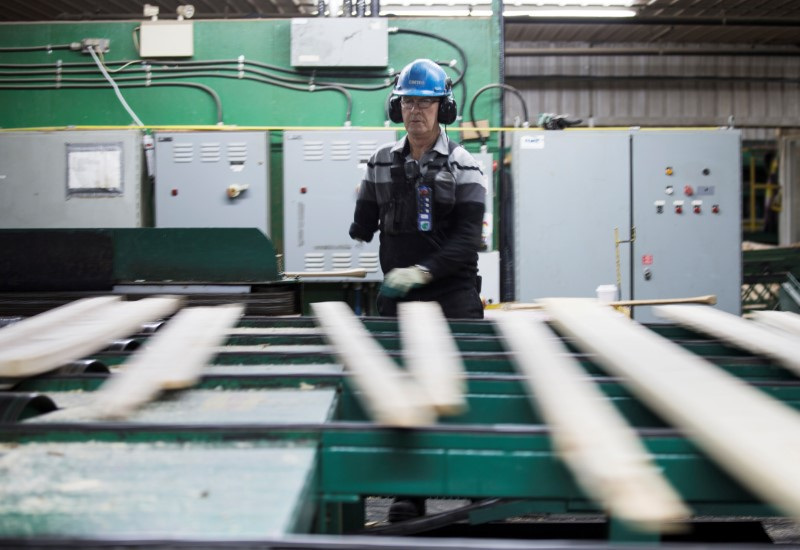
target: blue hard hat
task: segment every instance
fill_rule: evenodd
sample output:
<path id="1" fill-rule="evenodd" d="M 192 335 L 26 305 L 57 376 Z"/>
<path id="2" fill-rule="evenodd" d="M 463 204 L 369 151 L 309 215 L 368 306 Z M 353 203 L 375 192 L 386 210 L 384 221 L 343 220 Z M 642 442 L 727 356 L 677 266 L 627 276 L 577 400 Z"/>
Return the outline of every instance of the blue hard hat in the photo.
<path id="1" fill-rule="evenodd" d="M 404 67 L 398 77 L 392 94 L 399 96 L 417 96 L 440 97 L 451 95 L 451 86 L 446 73 L 438 64 L 428 59 L 417 59 Z"/>

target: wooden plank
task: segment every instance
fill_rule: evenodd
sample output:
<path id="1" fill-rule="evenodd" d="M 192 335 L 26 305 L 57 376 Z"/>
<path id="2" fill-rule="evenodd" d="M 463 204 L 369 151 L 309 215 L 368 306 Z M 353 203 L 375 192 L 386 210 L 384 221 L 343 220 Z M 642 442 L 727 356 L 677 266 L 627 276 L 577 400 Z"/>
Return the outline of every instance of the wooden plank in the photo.
<path id="1" fill-rule="evenodd" d="M 800 315 L 792 312 L 784 311 L 759 311 L 752 314 L 757 323 L 780 329 L 795 336 L 800 337 Z"/>
<path id="2" fill-rule="evenodd" d="M 120 296 L 103 296 L 77 300 L 18 322 L 0 329 L 0 349 L 13 344 L 17 344 L 27 338 L 36 336 L 48 332 L 61 325 L 69 322 L 91 311 L 109 304 L 120 301 Z"/>
<path id="3" fill-rule="evenodd" d="M 611 306 L 620 307 L 649 306 L 671 304 L 702 304 L 715 305 L 717 301 L 716 295 L 704 295 L 693 297 L 653 299 L 619 300 L 608 302 L 606 303 Z M 526 303 L 508 302 L 510 303 L 494 304 L 487 307 L 490 309 L 515 310 L 538 310 L 543 309 L 543 304 L 535 302 L 531 303 Z"/>
<path id="4" fill-rule="evenodd" d="M 145 322 L 171 314 L 180 305 L 180 299 L 175 297 L 157 297 L 128 302 L 111 300 L 98 304 L 81 304 L 81 308 L 85 307 L 78 316 L 67 315 L 64 311 L 57 313 L 58 323 L 53 324 L 40 320 L 36 326 L 49 329 L 32 331 L 19 341 L 6 345 L 0 352 L 0 376 L 21 377 L 36 375 L 100 350 L 113 340 L 135 332 Z"/>
<path id="5" fill-rule="evenodd" d="M 409 427 L 433 424 L 435 420 L 434 407 L 426 401 L 424 393 L 405 371 L 396 366 L 383 349 L 372 337 L 347 304 L 342 302 L 322 302 L 310 304 L 316 318 L 339 359 L 352 376 L 347 381 L 352 382 L 357 390 L 355 394 L 370 417 L 376 421 L 390 426 Z"/>
<path id="6" fill-rule="evenodd" d="M 399 304 L 398 310 L 404 361 L 405 366 L 428 395 L 432 404 L 440 415 L 455 415 L 464 412 L 468 406 L 465 397 L 466 383 L 466 375 L 461 356 L 440 306 L 435 302 L 407 302 Z"/>
<path id="7" fill-rule="evenodd" d="M 281 275 L 286 279 L 319 278 L 317 277 L 330 278 L 350 277 L 355 278 L 365 278 L 367 274 L 366 270 L 362 268 L 357 268 L 353 269 L 345 270 L 323 271 L 293 272 L 285 272 Z"/>
<path id="8" fill-rule="evenodd" d="M 800 455 L 800 414 L 788 406 L 723 371 L 716 366 L 631 320 L 609 307 L 590 299 L 546 299 L 544 303 L 559 331 L 572 337 L 579 348 L 595 354 L 594 360 L 612 374 L 623 378 L 623 383 L 640 399 L 664 419 L 682 430 L 707 454 L 754 493 L 795 519 L 800 521 L 800 470 L 797 466 Z"/>
<path id="9" fill-rule="evenodd" d="M 659 316 L 721 339 L 743 349 L 772 358 L 800 376 L 800 341 L 789 338 L 770 329 L 737 316 L 709 307 L 685 306 L 655 306 L 653 312 Z"/>
<path id="10" fill-rule="evenodd" d="M 95 398 L 90 406 L 95 418 L 125 418 L 142 405 L 150 401 L 162 391 L 188 388 L 199 380 L 203 368 L 215 352 L 215 348 L 226 336 L 227 330 L 236 323 L 245 308 L 240 304 L 227 304 L 218 306 L 185 308 L 177 314 L 138 351 L 123 366 L 122 372 L 111 377 L 95 394 Z"/>
<path id="11" fill-rule="evenodd" d="M 691 515 L 675 491 L 657 470 L 648 452 L 626 421 L 605 396 L 588 378 L 587 374 L 543 322 L 511 315 L 496 317 L 495 322 L 511 352 L 515 365 L 525 377 L 524 381 L 533 405 L 551 428 L 551 438 L 560 457 L 567 465 L 584 491 L 611 516 L 631 524 L 634 529 L 656 532 L 675 531 L 684 526 L 678 522 Z"/>

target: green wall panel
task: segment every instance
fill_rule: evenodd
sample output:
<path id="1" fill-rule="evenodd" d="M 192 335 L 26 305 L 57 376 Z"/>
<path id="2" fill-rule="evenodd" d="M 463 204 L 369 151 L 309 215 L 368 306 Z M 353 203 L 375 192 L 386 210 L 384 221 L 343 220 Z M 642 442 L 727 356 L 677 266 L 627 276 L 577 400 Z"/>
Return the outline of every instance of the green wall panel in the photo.
<path id="1" fill-rule="evenodd" d="M 347 103 L 343 95 L 333 91 L 298 91 L 253 81 L 228 78 L 199 76 L 180 80 L 210 85 L 219 95 L 223 104 L 224 123 L 245 126 L 339 126 L 345 123 Z M 7 128 L 76 125 L 126 125 L 132 122 L 109 87 L 99 81 L 102 89 L 25 91 L 0 89 L 0 126 Z M 235 60 L 239 57 L 290 69 L 290 19 L 278 20 L 240 20 L 194 21 L 195 54 L 191 61 Z M 446 38 L 460 45 L 467 57 L 466 100 L 463 85 L 456 88 L 456 99 L 461 107 L 483 85 L 497 82 L 499 77 L 499 31 L 494 20 L 486 18 L 437 19 L 397 18 L 390 21 L 390 27 L 426 32 Z M 54 45 L 78 42 L 83 38 L 110 38 L 110 50 L 105 56 L 106 62 L 139 60 L 133 37 L 138 21 L 0 25 L 0 47 Z M 160 86 L 148 88 L 122 88 L 123 95 L 145 125 L 199 125 L 216 124 L 216 110 L 210 95 L 196 89 Z M 454 47 L 433 37 L 396 33 L 389 33 L 390 68 L 384 71 L 371 71 L 382 78 L 357 79 L 339 79 L 325 70 L 318 71 L 316 77 L 321 80 L 340 80 L 355 84 L 378 84 L 413 59 L 424 56 L 443 61 L 461 57 Z M 23 75 L 8 75 L 9 65 L 32 64 L 49 64 L 38 69 L 54 69 L 56 63 L 85 63 L 87 72 L 79 77 L 102 78 L 89 55 L 69 50 L 27 52 L 0 52 L 3 73 L 0 77 L 0 87 L 19 84 L 8 79 L 32 78 L 33 66 L 23 70 Z M 384 104 L 389 87 L 375 91 L 352 90 L 352 125 L 379 126 L 384 124 Z M 497 125 L 499 109 L 479 115 Z M 121 82 L 138 63 L 112 75 Z M 228 64 L 227 75 L 236 77 L 235 64 Z"/>

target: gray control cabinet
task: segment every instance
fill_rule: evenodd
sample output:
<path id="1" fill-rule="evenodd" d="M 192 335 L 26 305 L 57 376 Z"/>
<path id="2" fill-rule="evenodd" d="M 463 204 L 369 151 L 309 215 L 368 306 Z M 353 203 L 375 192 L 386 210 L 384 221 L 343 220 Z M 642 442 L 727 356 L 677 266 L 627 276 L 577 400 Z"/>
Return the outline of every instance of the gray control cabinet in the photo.
<path id="1" fill-rule="evenodd" d="M 619 229 L 620 239 L 625 239 L 631 224 L 629 137 L 627 132 L 541 132 L 519 134 L 513 144 L 515 286 L 517 301 L 530 301 L 544 297 L 595 296 L 596 287 L 601 284 L 612 284 L 616 281 L 614 230 Z M 622 272 L 622 297 L 629 298 L 629 269 Z M 629 248 L 621 247 L 621 262 L 629 263 Z"/>
<path id="2" fill-rule="evenodd" d="M 640 132 L 632 134 L 634 198 L 633 218 L 636 229 L 632 270 L 633 294 L 636 299 L 648 299 L 716 294 L 718 308 L 737 315 L 741 313 L 741 186 L 740 135 L 738 131 L 664 131 L 660 132 Z M 649 307 L 636 307 L 634 313 L 636 320 L 642 322 L 658 321 Z"/>
<path id="3" fill-rule="evenodd" d="M 139 227 L 150 223 L 151 210 L 148 206 L 151 198 L 147 187 L 143 185 L 142 133 L 136 130 L 88 131 L 74 131 L 49 132 L 35 131 L 8 132 L 0 134 L 0 228 L 96 228 Z"/>
<path id="4" fill-rule="evenodd" d="M 719 310 L 740 314 L 741 259 L 740 216 L 741 209 L 740 132 L 733 130 L 604 130 L 522 133 L 514 139 L 515 232 L 515 299 L 528 302 L 543 297 L 595 297 L 598 285 L 617 284 L 614 228 L 622 242 L 629 240 L 635 227 L 634 242 L 619 244 L 620 299 L 675 298 L 716 294 Z M 639 322 L 661 322 L 648 307 L 635 307 L 633 316 Z"/>
<path id="5" fill-rule="evenodd" d="M 313 131 L 288 131 L 284 133 L 284 271 L 297 272 L 338 271 L 359 268 L 367 270 L 365 281 L 382 281 L 378 252 L 378 235 L 369 243 L 359 243 L 349 238 L 349 227 L 352 222 L 359 184 L 364 177 L 368 160 L 379 146 L 396 139 L 395 130 L 368 130 L 345 129 Z M 337 278 L 325 277 L 318 280 L 331 281 Z M 306 276 L 304 280 L 317 280 Z"/>
<path id="6" fill-rule="evenodd" d="M 155 219 L 157 227 L 256 227 L 269 236 L 269 137 L 267 132 L 259 131 L 220 132 L 155 132 Z"/>

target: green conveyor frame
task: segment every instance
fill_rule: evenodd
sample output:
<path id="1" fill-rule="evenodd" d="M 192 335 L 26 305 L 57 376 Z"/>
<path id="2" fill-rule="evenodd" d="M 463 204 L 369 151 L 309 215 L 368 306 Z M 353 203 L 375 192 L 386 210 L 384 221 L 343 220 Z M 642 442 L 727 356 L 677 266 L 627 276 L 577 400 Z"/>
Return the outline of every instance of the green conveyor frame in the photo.
<path id="1" fill-rule="evenodd" d="M 470 514 L 470 522 L 477 524 L 524 513 L 581 515 L 599 513 L 596 507 L 583 496 L 571 476 L 552 451 L 548 428 L 542 425 L 490 321 L 451 322 L 468 371 L 468 413 L 422 430 L 384 429 L 369 422 L 319 335 L 232 336 L 227 344 L 259 346 L 262 352 L 220 352 L 197 388 L 172 394 L 150 406 L 147 415 L 120 423 L 96 422 L 53 423 L 32 421 L 0 426 L 0 441 L 13 447 L 35 449 L 34 445 L 46 446 L 37 456 L 45 463 L 58 460 L 57 452 L 94 447 L 137 449 L 145 454 L 131 468 L 147 463 L 150 448 L 166 449 L 170 465 L 186 454 L 185 469 L 167 470 L 203 486 L 205 476 L 235 477 L 242 472 L 268 472 L 273 457 L 265 449 L 301 450 L 294 459 L 300 468 L 285 472 L 286 490 L 275 479 L 236 485 L 241 498 L 216 501 L 231 516 L 241 515 L 241 537 L 258 540 L 305 531 L 336 535 L 363 530 L 364 498 L 371 495 L 423 495 L 479 499 L 503 498 L 503 505 Z M 633 398 L 616 378 L 606 377 L 588 356 L 577 356 L 607 396 L 632 424 L 659 466 L 697 515 L 733 516 L 778 516 L 722 471 L 680 433 L 664 425 L 659 418 Z M 795 408 L 800 408 L 800 381 L 765 358 L 753 356 L 687 330 L 671 326 L 655 326 L 656 331 Z M 192 410 L 207 410 L 204 399 L 241 403 L 243 414 L 254 415 L 275 391 L 297 396 L 309 391 L 332 391 L 330 412 L 309 417 L 310 409 L 295 402 L 296 421 L 275 420 L 265 408 L 262 416 L 230 418 L 220 415 L 212 422 L 201 415 L 191 422 Z M 51 395 L 91 393 L 106 377 L 101 373 L 41 376 L 21 383 L 15 390 Z M 46 517 L 27 522 L 21 504 L 15 511 L 0 507 L 0 538 L 20 536 L 19 525 L 26 526 L 28 537 L 54 536 Z M 397 322 L 367 317 L 365 325 L 398 362 Z M 239 325 L 307 329 L 315 326 L 311 318 L 244 318 Z M 193 501 L 194 518 L 187 518 L 201 536 L 229 536 L 239 541 L 233 531 L 208 529 L 209 512 Z M 290 513 L 274 525 L 268 520 L 275 493 L 283 492 Z M 106 518 L 121 525 L 118 535 L 136 538 L 136 526 L 118 510 Z M 609 538 L 614 541 L 641 541 L 643 535 L 617 528 L 611 520 Z M 111 365 L 124 362 L 128 352 L 102 352 L 94 357 Z M 166 503 L 174 503 L 177 496 L 154 486 L 152 491 Z M 69 536 L 108 537 L 109 531 L 69 532 Z M 231 456 L 209 465 L 202 460 L 202 449 L 209 449 L 209 456 Z M 313 458 L 297 458 L 310 448 L 315 450 Z M 236 449 L 259 449 L 250 454 L 234 453 Z M 183 417 L 167 413 L 185 408 Z M 261 515 L 252 511 L 263 504 Z M 48 444 L 56 454 L 47 455 Z"/>

